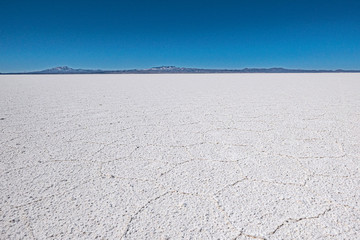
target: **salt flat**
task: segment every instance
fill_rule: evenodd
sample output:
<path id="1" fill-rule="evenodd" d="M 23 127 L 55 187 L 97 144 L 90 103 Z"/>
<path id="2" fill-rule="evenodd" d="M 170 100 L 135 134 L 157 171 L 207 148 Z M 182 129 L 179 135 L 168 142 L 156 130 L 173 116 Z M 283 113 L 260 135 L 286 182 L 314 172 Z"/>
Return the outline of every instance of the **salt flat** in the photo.
<path id="1" fill-rule="evenodd" d="M 1 158 L 0 239 L 257 239 L 360 239 L 360 74 L 251 74 L 165 75 L 44 75 L 0 76 L 0 154 Z"/>

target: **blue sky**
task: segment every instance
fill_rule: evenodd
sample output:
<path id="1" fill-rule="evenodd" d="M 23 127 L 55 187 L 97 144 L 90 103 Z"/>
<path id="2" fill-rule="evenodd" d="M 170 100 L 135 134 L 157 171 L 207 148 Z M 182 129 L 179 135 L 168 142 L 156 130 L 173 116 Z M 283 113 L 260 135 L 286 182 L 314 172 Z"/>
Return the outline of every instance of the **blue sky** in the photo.
<path id="1" fill-rule="evenodd" d="M 162 65 L 173 65 L 187 67 L 222 68 L 275 67 L 314 69 L 360 69 L 360 1 L 279 0 L 275 1 L 254 0 L 238 1 L 223 0 L 219 1 L 210 0 L 204 1 L 189 0 L 179 1 L 166 0 L 153 1 L 137 0 L 121 1 L 98 0 L 86 1 L 67 0 L 59 1 L 33 1 L 2 0 L 0 8 L 0 72 L 27 71 L 65 65 L 76 68 L 120 69 L 145 68 Z"/>

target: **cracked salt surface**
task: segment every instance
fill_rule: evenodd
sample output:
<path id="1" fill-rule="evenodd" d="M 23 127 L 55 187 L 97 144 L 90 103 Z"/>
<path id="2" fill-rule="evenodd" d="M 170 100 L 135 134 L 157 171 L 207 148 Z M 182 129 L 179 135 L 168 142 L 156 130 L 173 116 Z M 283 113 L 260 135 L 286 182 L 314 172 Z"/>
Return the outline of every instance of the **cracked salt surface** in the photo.
<path id="1" fill-rule="evenodd" d="M 253 74 L 165 75 L 104 75 L 0 76 L 0 159 L 0 239 L 265 239 L 360 239 L 360 78 L 360 74 Z"/>

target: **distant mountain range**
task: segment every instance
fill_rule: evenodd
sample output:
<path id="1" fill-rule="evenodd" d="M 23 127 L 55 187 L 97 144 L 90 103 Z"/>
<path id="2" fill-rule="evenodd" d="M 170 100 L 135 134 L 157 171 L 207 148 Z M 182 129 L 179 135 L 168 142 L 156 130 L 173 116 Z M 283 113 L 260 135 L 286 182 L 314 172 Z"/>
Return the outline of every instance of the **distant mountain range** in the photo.
<path id="1" fill-rule="evenodd" d="M 63 66 L 39 71 L 26 72 L 8 73 L 0 73 L 1 74 L 149 74 L 178 73 L 337 73 L 356 72 L 360 73 L 360 70 L 344 70 L 340 69 L 336 70 L 309 70 L 297 69 L 275 68 L 255 68 L 233 69 L 214 69 L 192 68 L 187 68 L 172 66 L 166 66 L 154 67 L 147 69 L 141 69 L 119 70 L 107 70 L 79 69 L 74 69 L 67 66 Z"/>

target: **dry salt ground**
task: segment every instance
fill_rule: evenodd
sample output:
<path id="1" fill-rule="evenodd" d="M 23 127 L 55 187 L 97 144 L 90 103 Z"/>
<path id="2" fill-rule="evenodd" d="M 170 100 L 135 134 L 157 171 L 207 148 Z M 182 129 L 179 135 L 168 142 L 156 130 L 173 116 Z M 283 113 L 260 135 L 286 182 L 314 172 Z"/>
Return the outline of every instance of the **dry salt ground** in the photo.
<path id="1" fill-rule="evenodd" d="M 165 75 L 44 75 L 0 76 L 0 239 L 242 239 L 360 239 L 360 74 L 255 74 Z"/>

